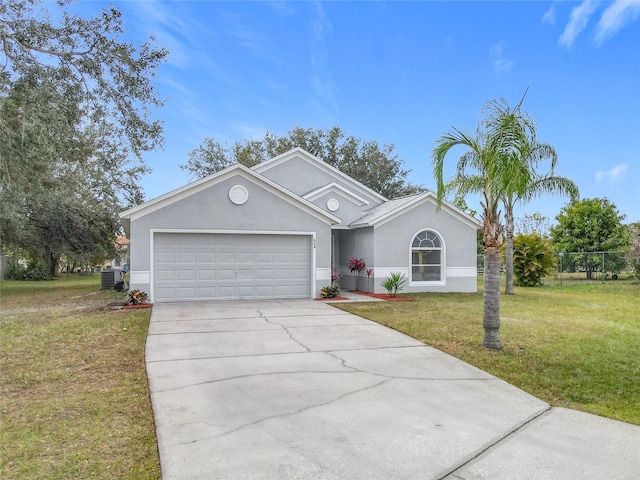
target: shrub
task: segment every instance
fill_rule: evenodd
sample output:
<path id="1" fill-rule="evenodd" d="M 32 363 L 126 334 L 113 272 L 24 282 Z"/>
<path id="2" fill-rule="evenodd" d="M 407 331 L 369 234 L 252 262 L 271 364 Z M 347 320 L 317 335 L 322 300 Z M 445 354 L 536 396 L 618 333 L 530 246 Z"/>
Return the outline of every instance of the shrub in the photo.
<path id="1" fill-rule="evenodd" d="M 541 237 L 536 233 L 526 235 L 520 234 L 515 237 L 513 241 L 514 247 L 514 285 L 530 287 L 542 286 L 544 277 L 550 274 L 556 266 L 557 259 L 553 252 L 552 244 L 547 240 Z"/>
<path id="2" fill-rule="evenodd" d="M 402 289 L 407 280 L 402 273 L 391 273 L 390 276 L 385 278 L 381 285 L 385 288 L 391 297 L 395 297 L 398 291 Z"/>
<path id="3" fill-rule="evenodd" d="M 33 261 L 28 263 L 26 268 L 24 268 L 20 265 L 16 263 L 8 267 L 3 277 L 8 280 L 29 281 L 46 281 L 54 279 L 47 273 L 46 269 L 42 263 L 37 261 Z"/>
<path id="4" fill-rule="evenodd" d="M 331 285 L 323 287 L 320 292 L 321 297 L 324 298 L 334 298 L 338 297 L 340 293 L 340 289 L 339 285 L 335 284 L 336 285 Z"/>
<path id="5" fill-rule="evenodd" d="M 149 295 L 145 292 L 136 289 L 131 291 L 130 291 L 128 295 L 129 297 L 129 303 L 132 304 L 141 304 L 145 303 L 148 296 Z"/>

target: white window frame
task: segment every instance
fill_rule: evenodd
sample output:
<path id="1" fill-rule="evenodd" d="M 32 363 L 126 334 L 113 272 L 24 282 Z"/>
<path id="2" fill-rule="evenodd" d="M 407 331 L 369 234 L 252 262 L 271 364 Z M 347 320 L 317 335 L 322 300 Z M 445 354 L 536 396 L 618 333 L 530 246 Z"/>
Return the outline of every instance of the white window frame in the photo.
<path id="1" fill-rule="evenodd" d="M 423 227 L 415 232 L 411 237 L 409 243 L 409 284 L 418 286 L 421 285 L 446 285 L 446 246 L 443 235 L 436 229 L 429 227 Z M 440 280 L 435 281 L 421 280 L 413 280 L 413 254 L 414 250 L 427 250 L 424 248 L 417 248 L 413 247 L 413 243 L 418 234 L 425 231 L 431 232 L 436 235 L 437 235 L 440 241 L 441 245 L 439 249 L 440 253 Z M 438 250 L 436 247 L 431 250 Z"/>

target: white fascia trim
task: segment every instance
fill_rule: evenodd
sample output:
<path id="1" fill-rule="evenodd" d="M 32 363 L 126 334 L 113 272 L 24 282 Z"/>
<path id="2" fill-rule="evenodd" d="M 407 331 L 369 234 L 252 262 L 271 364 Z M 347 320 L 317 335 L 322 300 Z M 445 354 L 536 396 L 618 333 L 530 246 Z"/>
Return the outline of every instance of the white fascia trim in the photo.
<path id="1" fill-rule="evenodd" d="M 446 267 L 446 275 L 448 278 L 471 277 L 477 277 L 477 267 Z"/>
<path id="2" fill-rule="evenodd" d="M 366 224 L 359 224 L 351 225 L 356 228 L 366 226 L 379 226 L 394 219 L 426 201 L 430 201 L 437 206 L 437 200 L 434 194 L 429 191 L 396 209 L 386 213 Z M 460 220 L 468 226 L 476 230 L 480 228 L 481 226 L 480 222 L 451 205 L 444 200 L 440 208 L 444 207 L 448 214 L 449 213 Z"/>
<path id="3" fill-rule="evenodd" d="M 317 247 L 316 232 L 310 231 L 276 231 L 254 230 L 227 230 L 205 229 L 149 229 L 149 252 L 150 268 L 148 281 L 149 285 L 149 301 L 153 304 L 154 297 L 154 233 L 193 233 L 216 234 L 238 234 L 261 235 L 292 235 L 307 236 L 311 237 L 312 244 L 311 255 L 311 273 L 312 275 L 310 287 L 309 298 L 314 298 L 315 288 L 316 283 Z"/>
<path id="4" fill-rule="evenodd" d="M 168 204 L 170 204 L 187 197 L 204 189 L 222 180 L 226 176 L 235 171 L 241 168 L 241 164 L 237 164 L 208 176 L 173 190 L 167 193 L 136 206 L 124 211 L 119 214 L 120 218 L 138 218 L 144 215 L 136 215 L 139 211 L 149 210 L 150 213 Z"/>
<path id="5" fill-rule="evenodd" d="M 134 220 L 198 193 L 220 182 L 233 175 L 239 175 L 255 184 L 262 183 L 262 187 L 291 204 L 306 211 L 321 220 L 329 220 L 333 223 L 341 223 L 341 219 L 327 212 L 301 197 L 294 194 L 274 182 L 242 165 L 238 164 L 187 185 L 155 199 L 121 213 L 120 218 L 125 217 Z"/>
<path id="6" fill-rule="evenodd" d="M 350 226 L 354 228 L 359 228 L 373 226 L 378 226 L 394 218 L 408 210 L 413 206 L 420 202 L 426 198 L 426 196 L 420 195 L 414 199 L 409 202 L 398 207 L 397 208 L 379 216 L 371 221 L 363 223 L 354 223 Z"/>
<path id="7" fill-rule="evenodd" d="M 331 276 L 332 272 L 330 268 L 317 268 L 315 269 L 316 273 L 316 280 L 321 281 L 331 281 Z"/>
<path id="8" fill-rule="evenodd" d="M 302 159 L 308 162 L 317 164 L 331 174 L 339 176 L 349 183 L 350 183 L 365 191 L 369 194 L 383 202 L 387 201 L 387 199 L 378 193 L 332 166 L 315 156 L 300 147 L 297 147 L 251 168 L 255 171 L 261 173 L 284 162 L 297 155 L 301 155 Z"/>
<path id="9" fill-rule="evenodd" d="M 370 204 L 367 200 L 359 196 L 341 185 L 337 184 L 335 181 L 329 184 L 319 188 L 304 195 L 303 198 L 310 201 L 313 201 L 325 194 L 329 192 L 334 191 L 356 204 L 360 206 L 364 206 Z"/>

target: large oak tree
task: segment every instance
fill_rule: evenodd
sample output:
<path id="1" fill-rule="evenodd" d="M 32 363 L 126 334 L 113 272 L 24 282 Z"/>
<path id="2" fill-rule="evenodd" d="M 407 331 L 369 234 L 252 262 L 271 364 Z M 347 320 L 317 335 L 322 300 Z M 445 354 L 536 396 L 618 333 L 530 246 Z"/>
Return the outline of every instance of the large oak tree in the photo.
<path id="1" fill-rule="evenodd" d="M 162 145 L 162 125 L 151 117 L 152 110 L 162 105 L 151 83 L 155 71 L 167 54 L 166 50 L 153 47 L 152 41 L 137 46 L 121 40 L 123 26 L 120 12 L 112 7 L 91 18 L 84 18 L 72 13 L 72 4 L 67 0 L 53 2 L 9 0 L 0 4 L 0 37 L 2 61 L 0 77 L 0 240 L 3 249 L 21 250 L 31 257 L 42 259 L 51 274 L 55 274 L 60 255 L 108 256 L 119 228 L 117 214 L 120 209 L 141 202 L 142 196 L 137 180 L 147 170 L 141 158 L 143 153 Z"/>
<path id="2" fill-rule="evenodd" d="M 377 142 L 346 135 L 341 128 L 321 129 L 295 127 L 285 136 L 278 136 L 267 131 L 261 140 L 241 140 L 228 145 L 223 145 L 210 136 L 204 139 L 203 143 L 190 152 L 188 162 L 181 167 L 189 172 L 193 178 L 203 178 L 237 162 L 250 167 L 286 152 L 296 147 L 300 147 L 355 179 L 387 198 L 392 198 L 422 191 L 423 187 L 411 184 L 406 180 L 410 170 L 403 169 L 403 162 L 398 156 L 393 145 L 380 146 Z"/>

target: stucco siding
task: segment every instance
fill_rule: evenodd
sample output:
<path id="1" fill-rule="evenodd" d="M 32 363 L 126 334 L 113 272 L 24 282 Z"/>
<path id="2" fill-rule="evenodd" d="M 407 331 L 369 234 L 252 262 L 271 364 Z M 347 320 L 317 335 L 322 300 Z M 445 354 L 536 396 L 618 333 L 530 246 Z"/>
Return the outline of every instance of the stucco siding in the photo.
<path id="1" fill-rule="evenodd" d="M 341 225 L 348 225 L 362 216 L 362 207 L 352 201 L 352 200 L 341 194 L 336 192 L 329 192 L 312 201 L 312 203 L 326 211 L 340 218 L 341 220 Z M 327 204 L 329 200 L 337 200 L 339 206 L 337 210 L 332 211 L 328 209 Z"/>
<path id="2" fill-rule="evenodd" d="M 434 230 L 441 236 L 445 248 L 444 265 L 445 277 L 442 285 L 411 285 L 409 280 L 402 291 L 408 292 L 431 291 L 447 292 L 452 291 L 473 292 L 477 291 L 476 256 L 476 230 L 443 209 L 438 210 L 435 204 L 428 201 L 406 211 L 401 215 L 375 228 L 375 242 L 376 260 L 375 264 L 376 282 L 376 291 L 385 292 L 380 284 L 390 272 L 399 272 L 410 278 L 411 261 L 410 246 L 415 234 L 426 228 Z"/>
<path id="3" fill-rule="evenodd" d="M 292 192 L 302 196 L 320 187 L 334 182 L 348 189 L 353 191 L 368 201 L 371 206 L 381 203 L 380 199 L 371 195 L 368 191 L 360 187 L 354 182 L 349 182 L 339 175 L 334 175 L 326 171 L 299 157 L 294 157 L 284 162 L 269 168 L 261 172 L 261 174 Z"/>
<path id="4" fill-rule="evenodd" d="M 151 212 L 143 216 L 131 220 L 130 236 L 132 247 L 131 268 L 131 288 L 138 288 L 148 292 L 151 272 L 151 230 L 161 231 L 218 232 L 222 231 L 278 233 L 295 232 L 314 232 L 316 237 L 316 248 L 311 252 L 315 257 L 315 267 L 324 273 L 316 276 L 317 293 L 326 280 L 324 272 L 330 271 L 330 256 L 331 228 L 327 220 L 320 219 L 242 175 L 235 175 L 199 192 Z M 247 189 L 249 196 L 247 202 L 241 205 L 234 205 L 229 198 L 229 189 L 235 185 L 242 185 Z"/>

